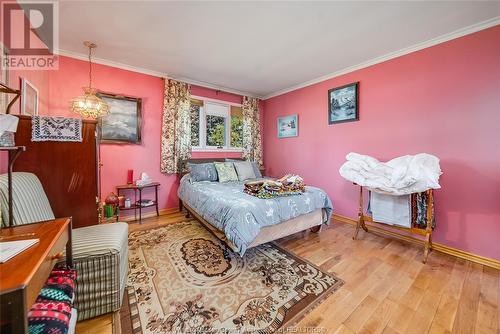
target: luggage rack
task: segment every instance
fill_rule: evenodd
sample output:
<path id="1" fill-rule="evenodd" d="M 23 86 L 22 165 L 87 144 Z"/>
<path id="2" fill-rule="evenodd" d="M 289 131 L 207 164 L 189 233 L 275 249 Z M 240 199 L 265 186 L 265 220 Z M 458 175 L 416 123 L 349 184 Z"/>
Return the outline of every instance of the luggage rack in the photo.
<path id="1" fill-rule="evenodd" d="M 432 234 L 433 232 L 432 223 L 434 219 L 433 200 L 433 189 L 429 189 L 425 191 L 427 194 L 427 210 L 426 214 L 427 220 L 426 228 L 413 227 L 409 228 L 389 225 L 391 229 L 396 229 L 390 232 L 402 238 L 406 235 L 398 232 L 410 233 L 424 236 L 423 242 L 424 250 L 422 263 L 426 263 L 429 253 L 432 249 Z M 372 226 L 375 227 L 378 225 L 387 227 L 388 225 L 380 222 L 374 221 L 372 217 L 363 213 L 363 186 L 360 186 L 359 199 L 359 205 L 358 218 L 354 235 L 352 239 L 356 241 L 360 228 L 369 233 L 368 227 Z M 366 225 L 367 222 L 371 224 Z"/>

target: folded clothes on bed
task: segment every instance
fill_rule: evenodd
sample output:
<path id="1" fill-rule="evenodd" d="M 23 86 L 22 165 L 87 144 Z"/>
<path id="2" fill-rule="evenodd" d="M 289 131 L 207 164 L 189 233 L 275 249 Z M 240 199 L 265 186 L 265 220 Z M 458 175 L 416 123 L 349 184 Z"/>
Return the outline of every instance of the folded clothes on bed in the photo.
<path id="1" fill-rule="evenodd" d="M 244 184 L 244 191 L 246 194 L 260 198 L 269 198 L 287 196 L 298 195 L 305 192 L 305 185 L 302 178 L 297 175 L 288 174 L 276 180 L 267 179 L 265 180 L 254 181 L 248 182 Z"/>

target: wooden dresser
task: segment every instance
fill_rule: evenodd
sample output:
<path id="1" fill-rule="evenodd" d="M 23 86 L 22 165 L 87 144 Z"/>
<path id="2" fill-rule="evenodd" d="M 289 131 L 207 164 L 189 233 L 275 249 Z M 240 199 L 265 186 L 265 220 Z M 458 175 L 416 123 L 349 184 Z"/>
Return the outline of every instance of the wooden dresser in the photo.
<path id="1" fill-rule="evenodd" d="M 32 142 L 32 120 L 30 116 L 19 116 L 19 123 L 15 138 L 16 145 L 25 146 L 27 150 L 21 154 L 14 165 L 14 171 L 33 173 L 39 178 L 50 203 L 55 217 L 72 217 L 73 228 L 95 225 L 99 223 L 99 203 L 98 199 L 99 189 L 98 142 L 96 136 L 97 124 L 96 120 L 82 120 L 82 142 L 64 142 L 52 141 Z"/>
<path id="2" fill-rule="evenodd" d="M 27 314 L 37 297 L 55 264 L 63 257 L 65 250 L 67 255 L 66 260 L 68 265 L 72 267 L 71 218 L 62 218 L 49 221 L 24 225 L 8 228 L 3 228 L 0 233 L 1 241 L 12 241 L 26 239 L 39 239 L 38 243 L 0 265 L 0 296 L 1 322 L 0 333 L 27 333 Z"/>

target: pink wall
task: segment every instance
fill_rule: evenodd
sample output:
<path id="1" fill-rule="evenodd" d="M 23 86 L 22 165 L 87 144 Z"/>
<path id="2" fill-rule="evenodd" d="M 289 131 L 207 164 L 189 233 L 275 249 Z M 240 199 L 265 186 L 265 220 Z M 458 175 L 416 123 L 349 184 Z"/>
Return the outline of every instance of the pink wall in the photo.
<path id="1" fill-rule="evenodd" d="M 402 155 L 426 152 L 439 156 L 444 173 L 440 181 L 442 188 L 436 192 L 437 225 L 434 241 L 491 258 L 500 259 L 500 149 L 498 133 L 500 118 L 500 25 L 486 30 L 291 92 L 264 101 L 265 164 L 270 174 L 279 175 L 289 171 L 303 175 L 307 183 L 325 189 L 333 200 L 335 213 L 355 218 L 357 214 L 357 199 L 358 189 L 341 177 L 338 171 L 348 152 L 356 152 L 373 156 L 383 161 Z M 327 90 L 356 81 L 360 82 L 360 121 L 333 125 L 327 124 Z M 299 114 L 299 137 L 278 140 L 276 129 L 277 116 Z"/>
<path id="2" fill-rule="evenodd" d="M 21 78 L 27 79 L 31 84 L 37 88 L 39 95 L 39 113 L 43 114 L 47 113 L 48 105 L 48 71 L 18 70 L 10 70 L 9 73 L 8 87 L 15 89 L 21 89 Z M 0 152 L 0 174 L 7 171 L 8 161 L 8 157 L 7 152 Z M 19 97 L 17 101 L 10 107 L 10 113 L 14 115 L 20 114 L 21 110 L 21 97 Z M 9 95 L 10 102 L 15 95 Z M 6 112 L 2 110 L 1 113 Z"/>
<path id="3" fill-rule="evenodd" d="M 142 98 L 142 143 L 138 145 L 123 145 L 101 144 L 101 159 L 103 164 L 101 172 L 101 191 L 103 199 L 108 193 L 115 191 L 115 186 L 126 182 L 126 173 L 128 169 L 133 169 L 135 179 L 139 176 L 141 172 L 145 172 L 153 178 L 162 184 L 159 194 L 160 209 L 177 207 L 178 201 L 177 197 L 178 179 L 177 175 L 167 175 L 160 172 L 160 144 L 163 96 L 163 79 L 156 77 L 137 73 L 103 65 L 94 65 L 93 72 L 93 81 L 98 90 Z M 60 57 L 59 70 L 51 73 L 49 91 L 49 115 L 65 115 L 73 117 L 68 110 L 68 100 L 81 93 L 81 87 L 87 85 L 88 71 L 88 66 L 87 62 L 65 57 Z M 192 95 L 207 97 L 235 103 L 241 103 L 241 96 L 192 85 Z M 196 152 L 192 154 L 194 158 L 215 157 L 240 157 L 239 153 Z M 153 195 L 145 191 L 145 197 Z"/>
<path id="4" fill-rule="evenodd" d="M 163 83 L 161 78 L 151 76 L 101 65 L 93 65 L 93 85 L 101 91 L 142 98 L 142 141 L 140 145 L 127 145 L 105 144 L 100 145 L 100 151 L 101 161 L 103 165 L 101 171 L 101 194 L 103 199 L 111 192 L 116 192 L 115 186 L 126 183 L 127 169 L 133 169 L 135 179 L 139 176 L 141 172 L 145 172 L 160 183 L 159 202 L 161 208 L 174 207 L 176 203 L 177 177 L 173 175 L 165 175 L 159 172 L 160 156 L 160 142 Z M 49 83 L 49 115 L 62 116 L 77 117 L 68 110 L 69 101 L 76 96 L 82 94 L 82 87 L 88 85 L 88 62 L 66 57 L 60 57 L 58 71 L 51 71 Z M 145 197 L 149 197 L 151 192 L 145 191 Z"/>
<path id="5" fill-rule="evenodd" d="M 139 177 L 141 172 L 146 172 L 155 180 L 161 183 L 159 195 L 160 209 L 177 207 L 177 199 L 178 177 L 174 175 L 165 175 L 160 172 L 160 143 L 163 97 L 163 80 L 160 78 L 107 66 L 95 64 L 93 68 L 93 85 L 101 91 L 142 98 L 142 143 L 138 145 L 101 144 L 101 159 L 103 164 L 101 172 L 101 192 L 103 198 L 111 192 L 115 192 L 115 186 L 126 182 L 127 169 L 133 169 L 135 178 Z M 45 71 L 48 75 L 46 86 L 40 88 L 47 91 L 48 101 L 46 108 L 41 109 L 41 114 L 60 116 L 77 117 L 68 110 L 69 101 L 74 97 L 82 93 L 82 87 L 88 85 L 88 62 L 66 57 L 60 57 L 59 71 Z M 192 85 L 192 94 L 199 96 L 237 103 L 241 103 L 241 96 Z M 209 157 L 240 157 L 241 153 L 195 152 L 192 157 L 204 158 Z M 2 173 L 5 171 L 5 156 L 1 156 Z M 40 75 L 40 71 L 31 71 L 33 76 Z M 150 197 L 152 193 L 145 191 L 145 196 Z M 13 113 L 19 113 L 18 109 Z"/>

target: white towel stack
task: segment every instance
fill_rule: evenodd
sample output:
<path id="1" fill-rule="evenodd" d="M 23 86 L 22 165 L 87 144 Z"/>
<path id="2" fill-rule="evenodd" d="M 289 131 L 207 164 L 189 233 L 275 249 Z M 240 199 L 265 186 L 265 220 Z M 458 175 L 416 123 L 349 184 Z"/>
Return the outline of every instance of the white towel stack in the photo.
<path id="1" fill-rule="evenodd" d="M 370 200 L 370 208 L 374 221 L 392 225 L 402 226 L 404 227 L 411 228 L 411 195 L 404 195 L 398 196 L 388 195 L 372 192 L 371 191 Z"/>

